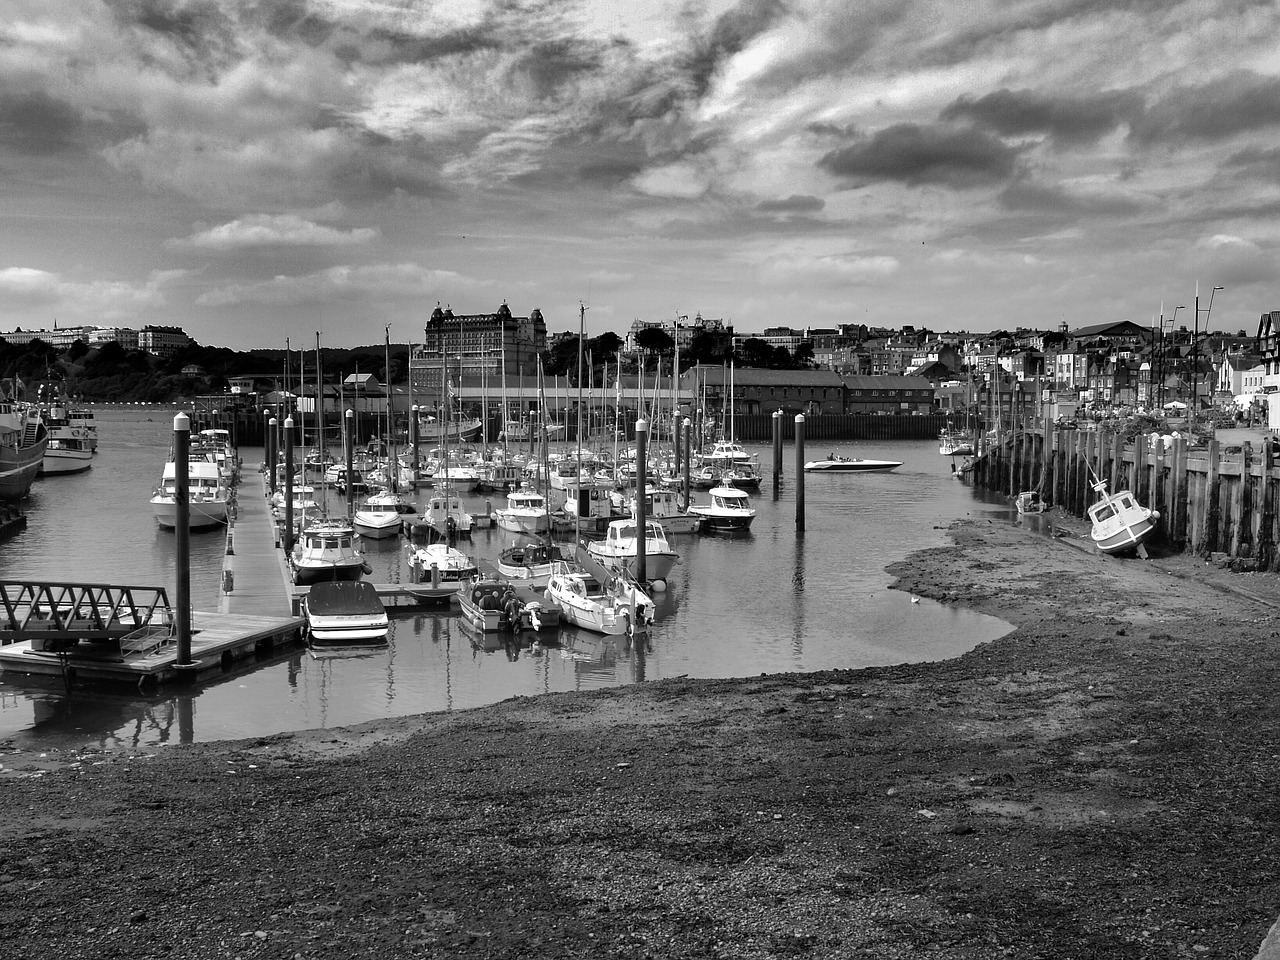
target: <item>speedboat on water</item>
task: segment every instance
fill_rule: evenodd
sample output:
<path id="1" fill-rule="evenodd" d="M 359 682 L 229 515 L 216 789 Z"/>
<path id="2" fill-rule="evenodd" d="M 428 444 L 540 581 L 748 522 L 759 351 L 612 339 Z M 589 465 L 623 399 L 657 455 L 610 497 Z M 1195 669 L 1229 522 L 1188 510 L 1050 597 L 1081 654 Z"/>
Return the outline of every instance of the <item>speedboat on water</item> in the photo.
<path id="1" fill-rule="evenodd" d="M 308 642 L 313 645 L 347 645 L 385 643 L 389 628 L 389 617 L 374 585 L 364 580 L 323 581 L 312 584 L 301 604 L 308 623 Z"/>
<path id="2" fill-rule="evenodd" d="M 893 470 L 902 465 L 902 461 L 897 461 L 848 457 L 832 453 L 825 459 L 813 460 L 805 463 L 803 468 L 805 472 L 885 472 Z"/>
<path id="3" fill-rule="evenodd" d="M 1099 501 L 1088 508 L 1088 515 L 1092 525 L 1090 536 L 1097 549 L 1106 554 L 1112 554 L 1134 548 L 1143 559 L 1147 556 L 1144 543 L 1154 531 L 1161 514 L 1139 504 L 1129 490 L 1121 490 L 1108 495 L 1106 480 L 1100 480 L 1093 484 L 1093 488 L 1100 496 Z"/>

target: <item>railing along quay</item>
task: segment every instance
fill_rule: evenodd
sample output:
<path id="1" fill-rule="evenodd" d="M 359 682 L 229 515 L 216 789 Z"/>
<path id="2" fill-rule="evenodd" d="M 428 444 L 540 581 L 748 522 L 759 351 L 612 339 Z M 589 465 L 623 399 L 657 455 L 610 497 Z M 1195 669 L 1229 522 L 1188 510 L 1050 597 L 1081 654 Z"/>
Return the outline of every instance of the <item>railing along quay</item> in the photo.
<path id="1" fill-rule="evenodd" d="M 1280 468 L 1275 445 L 1264 441 L 1257 450 L 1251 442 L 1228 446 L 1211 439 L 1205 447 L 1191 447 L 1185 437 L 1154 437 L 1142 434 L 1128 442 L 1120 432 L 1057 428 L 1050 424 L 1042 431 L 1017 431 L 974 459 L 969 469 L 973 484 L 1014 496 L 1019 492 L 1038 488 L 1047 500 L 1070 515 L 1083 518 L 1096 498 L 1092 484 L 1105 479 L 1109 490 L 1129 489 L 1140 502 L 1161 513 L 1153 541 L 1170 549 L 1206 556 L 1220 552 L 1254 570 L 1280 571 Z"/>

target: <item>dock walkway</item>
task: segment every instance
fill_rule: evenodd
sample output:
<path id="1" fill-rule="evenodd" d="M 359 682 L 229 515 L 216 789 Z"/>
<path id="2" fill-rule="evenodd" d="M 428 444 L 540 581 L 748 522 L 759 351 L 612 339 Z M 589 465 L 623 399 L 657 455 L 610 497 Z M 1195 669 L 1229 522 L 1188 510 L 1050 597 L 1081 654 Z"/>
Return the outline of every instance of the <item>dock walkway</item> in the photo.
<path id="1" fill-rule="evenodd" d="M 222 589 L 219 612 L 253 616 L 286 617 L 293 615 L 290 602 L 292 584 L 284 554 L 276 545 L 277 529 L 272 515 L 265 482 L 260 483 L 251 476 L 240 484 L 234 523 L 228 533 L 228 552 L 224 559 Z"/>

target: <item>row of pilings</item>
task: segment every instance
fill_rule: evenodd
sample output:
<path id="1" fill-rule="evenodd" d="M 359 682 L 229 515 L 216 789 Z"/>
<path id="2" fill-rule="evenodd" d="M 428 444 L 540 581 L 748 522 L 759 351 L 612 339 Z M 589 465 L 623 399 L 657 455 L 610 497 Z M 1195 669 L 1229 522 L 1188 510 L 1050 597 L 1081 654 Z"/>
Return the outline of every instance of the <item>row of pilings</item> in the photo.
<path id="1" fill-rule="evenodd" d="M 1216 553 L 1247 561 L 1252 568 L 1280 572 L 1280 510 L 1280 471 L 1277 467 L 1278 445 L 1272 442 L 1228 446 L 1211 439 L 1206 445 L 1191 447 L 1186 436 L 1130 436 L 1101 424 L 1088 429 L 1059 429 L 1049 424 L 1042 431 L 1020 430 L 989 446 L 968 468 L 974 485 L 1012 496 L 1035 489 L 1056 508 L 1082 519 L 1099 496 L 1093 486 L 1102 480 L 1110 491 L 1128 489 L 1139 502 L 1161 514 L 1153 542 L 1169 549 L 1205 556 Z"/>

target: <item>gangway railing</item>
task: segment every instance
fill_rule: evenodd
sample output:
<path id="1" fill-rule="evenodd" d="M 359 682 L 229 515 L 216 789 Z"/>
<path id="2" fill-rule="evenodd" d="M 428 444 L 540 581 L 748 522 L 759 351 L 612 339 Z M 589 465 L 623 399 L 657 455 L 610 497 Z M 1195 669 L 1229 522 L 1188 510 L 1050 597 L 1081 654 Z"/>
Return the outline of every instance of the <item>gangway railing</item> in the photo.
<path id="1" fill-rule="evenodd" d="M 98 584 L 0 580 L 0 645 L 31 640 L 34 649 L 47 651 L 65 649 L 81 641 L 100 642 L 118 642 L 129 634 L 145 629 L 150 633 L 155 628 L 172 629 L 176 621 L 165 588 L 161 587 Z"/>

